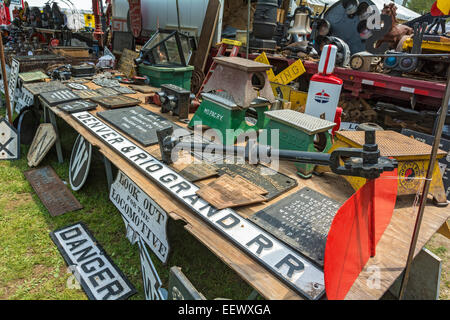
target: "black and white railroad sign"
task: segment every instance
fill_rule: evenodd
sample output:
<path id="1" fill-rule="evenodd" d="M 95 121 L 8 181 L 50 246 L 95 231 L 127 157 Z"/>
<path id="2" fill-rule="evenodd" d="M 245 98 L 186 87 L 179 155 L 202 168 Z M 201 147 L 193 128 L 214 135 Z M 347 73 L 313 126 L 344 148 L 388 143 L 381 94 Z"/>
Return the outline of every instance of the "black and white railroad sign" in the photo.
<path id="1" fill-rule="evenodd" d="M 72 150 L 69 167 L 69 180 L 72 190 L 77 191 L 81 189 L 85 182 L 88 176 L 91 162 L 92 154 L 92 146 L 82 135 L 78 135 Z"/>
<path id="2" fill-rule="evenodd" d="M 6 118 L 1 118 L 0 121 L 0 160 L 15 160 L 19 159 L 20 155 L 20 145 L 19 136 L 17 130 L 10 124 Z"/>
<path id="3" fill-rule="evenodd" d="M 171 267 L 169 277 L 168 300 L 206 300 L 206 298 L 199 292 L 197 290 L 189 280 L 184 274 L 179 267 L 173 266 L 175 267 Z"/>
<path id="4" fill-rule="evenodd" d="M 168 214 L 150 197 L 132 181 L 129 177 L 119 170 L 115 182 L 111 185 L 110 194 L 110 199 L 120 212 L 125 222 L 127 232 L 127 236 L 131 243 L 135 243 L 139 237 L 146 244 L 163 263 L 167 262 L 169 247 L 167 232 Z"/>
<path id="5" fill-rule="evenodd" d="M 17 82 L 19 74 L 20 64 L 17 60 L 13 58 L 11 61 L 11 66 L 9 74 L 8 83 L 8 88 L 10 100 L 12 102 L 14 101 L 17 84 Z"/>
<path id="6" fill-rule="evenodd" d="M 189 131 L 182 128 L 171 121 L 140 106 L 124 108 L 113 110 L 102 111 L 97 113 L 98 116 L 125 133 L 146 147 L 158 143 L 156 132 L 158 130 L 172 126 L 176 134 L 180 136 L 185 136 L 190 135 Z"/>
<path id="7" fill-rule="evenodd" d="M 52 124 L 44 123 L 39 125 L 39 126 L 34 137 L 27 156 L 28 165 L 31 167 L 35 167 L 41 162 L 52 147 L 55 143 L 57 139 L 56 133 Z"/>
<path id="8" fill-rule="evenodd" d="M 72 272 L 76 272 L 76 278 L 80 280 L 81 286 L 90 300 L 121 300 L 126 299 L 135 294 L 136 290 L 127 278 L 106 253 L 102 247 L 83 223 L 80 222 L 75 224 L 61 228 L 50 233 L 50 236 Z"/>
<path id="9" fill-rule="evenodd" d="M 86 111 L 95 109 L 97 106 L 97 104 L 93 102 L 85 100 L 78 100 L 70 102 L 69 102 L 58 105 L 56 106 L 60 109 L 68 113 L 73 113 L 82 111 Z"/>
<path id="10" fill-rule="evenodd" d="M 444 186 L 446 193 L 447 200 L 450 200 L 450 141 L 443 138 L 441 138 L 439 148 L 447 152 L 447 156 L 440 159 L 438 159 L 439 165 L 442 175 Z M 434 142 L 434 136 L 407 129 L 402 129 L 401 133 L 407 136 L 413 137 L 417 140 L 432 146 Z"/>
<path id="11" fill-rule="evenodd" d="M 141 262 L 141 268 L 143 279 L 146 300 L 167 300 L 167 291 L 162 287 L 162 283 L 156 269 L 146 248 L 144 243 L 141 238 L 138 242 L 139 249 Z"/>
<path id="12" fill-rule="evenodd" d="M 54 91 L 41 93 L 40 96 L 51 106 L 52 106 L 65 102 L 67 102 L 80 99 L 80 97 L 69 89 L 64 89 L 62 90 Z"/>
<path id="13" fill-rule="evenodd" d="M 146 177 L 156 183 L 165 191 L 192 211 L 207 224 L 218 232 L 284 282 L 306 298 L 311 299 L 318 299 L 325 293 L 324 276 L 323 271 L 307 259 L 302 254 L 288 246 L 278 239 L 249 220 L 243 218 L 230 208 L 218 210 L 197 195 L 198 186 L 190 182 L 164 163 L 159 161 L 149 153 L 87 111 L 71 114 L 74 119 L 127 161 L 134 166 Z"/>
<path id="14" fill-rule="evenodd" d="M 22 87 L 19 92 L 15 106 L 15 112 L 19 114 L 22 109 L 29 106 L 32 106 L 34 102 L 34 97 L 32 93 L 24 87 L 22 85 Z"/>

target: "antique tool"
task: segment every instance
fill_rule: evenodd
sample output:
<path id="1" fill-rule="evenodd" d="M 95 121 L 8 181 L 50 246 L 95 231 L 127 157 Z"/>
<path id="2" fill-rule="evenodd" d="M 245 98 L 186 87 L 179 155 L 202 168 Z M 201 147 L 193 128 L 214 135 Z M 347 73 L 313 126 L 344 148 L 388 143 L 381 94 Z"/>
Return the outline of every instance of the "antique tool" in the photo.
<path id="1" fill-rule="evenodd" d="M 192 128 L 197 125 L 205 125 L 214 129 L 218 134 L 220 139 L 223 144 L 234 144 L 238 136 L 245 132 L 262 129 L 267 123 L 264 112 L 269 109 L 270 103 L 268 100 L 256 98 L 246 109 L 239 106 L 232 100 L 233 98 L 226 92 L 218 92 L 216 93 L 203 93 L 202 96 L 203 101 L 189 123 L 187 127 Z M 248 108 L 255 108 L 257 115 L 257 120 L 256 124 L 252 126 L 247 123 L 245 117 Z"/>
<path id="2" fill-rule="evenodd" d="M 250 142 L 245 147 L 239 146 L 230 146 L 214 144 L 208 144 L 192 142 L 180 142 L 180 137 L 172 137 L 173 128 L 167 128 L 157 131 L 159 145 L 161 151 L 162 161 L 169 164 L 173 162 L 172 155 L 173 148 L 190 148 L 193 150 L 214 150 L 242 156 L 251 163 L 256 163 L 276 157 L 281 160 L 310 164 L 317 164 L 330 166 L 332 172 L 342 175 L 361 177 L 369 179 L 376 179 L 385 171 L 393 171 L 397 166 L 397 160 L 380 156 L 380 152 L 375 141 L 375 131 L 365 131 L 365 142 L 362 148 L 343 148 L 337 149 L 328 154 L 324 153 L 290 150 L 274 149 L 270 146 L 266 146 Z M 342 166 L 340 161 L 344 158 L 348 158 Z"/>
<path id="3" fill-rule="evenodd" d="M 335 126 L 334 122 L 307 115 L 293 110 L 286 109 L 284 110 L 265 111 L 266 116 L 269 120 L 263 133 L 259 137 L 259 143 L 270 145 L 274 143 L 278 144 L 280 149 L 291 150 L 315 152 L 326 152 L 332 147 L 331 137 L 329 130 Z M 315 166 L 311 164 L 296 163 L 299 175 L 304 178 L 310 178 Z M 273 142 L 272 130 L 279 133 L 279 137 Z"/>
<path id="4" fill-rule="evenodd" d="M 188 119 L 190 102 L 192 98 L 195 98 L 195 96 L 191 95 L 190 91 L 175 85 L 171 84 L 162 84 L 161 87 L 161 91 L 156 93 L 156 96 L 158 96 L 161 103 L 161 112 L 164 113 L 171 111 L 173 116 L 178 116 L 180 120 L 184 120 Z"/>
<path id="5" fill-rule="evenodd" d="M 389 131 L 376 131 L 376 135 L 381 155 L 385 157 L 394 157 L 398 163 L 398 195 L 416 194 L 420 185 L 420 181 L 425 178 L 426 170 L 429 164 L 429 155 L 431 150 L 431 146 L 396 132 L 388 130 Z M 337 131 L 335 137 L 336 139 L 334 144 L 329 150 L 330 153 L 343 147 L 351 147 L 356 148 L 361 147 L 364 143 L 364 131 Z M 430 192 L 433 196 L 434 204 L 441 206 L 446 206 L 447 202 L 446 195 L 438 163 L 436 163 L 433 169 L 432 181 L 430 187 Z M 359 177 L 344 177 L 352 186 L 356 190 L 365 184 L 366 180 Z M 438 149 L 437 160 L 446 156 L 447 152 Z M 318 168 L 318 171 L 323 171 L 323 168 Z"/>

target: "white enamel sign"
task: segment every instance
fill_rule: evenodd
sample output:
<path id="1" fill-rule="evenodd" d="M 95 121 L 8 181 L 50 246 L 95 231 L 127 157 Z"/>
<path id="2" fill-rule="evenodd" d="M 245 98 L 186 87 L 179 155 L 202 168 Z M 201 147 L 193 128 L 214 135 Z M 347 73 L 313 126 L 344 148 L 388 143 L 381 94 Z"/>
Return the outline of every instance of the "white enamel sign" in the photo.
<path id="1" fill-rule="evenodd" d="M 27 156 L 28 164 L 31 167 L 37 166 L 41 162 L 52 147 L 55 143 L 57 139 L 56 133 L 52 124 L 44 123 L 39 126 L 34 137 Z"/>
<path id="2" fill-rule="evenodd" d="M 14 101 L 17 83 L 19 72 L 20 64 L 16 59 L 12 59 L 10 73 L 9 72 L 8 85 L 8 89 L 11 103 L 12 102 Z"/>
<path id="3" fill-rule="evenodd" d="M 127 237 L 131 243 L 135 243 L 139 237 L 148 246 L 163 263 L 167 262 L 169 250 L 169 246 L 166 229 L 167 231 L 168 214 L 151 198 L 141 189 L 127 176 L 122 171 L 118 171 L 116 180 L 111 186 L 110 195 L 110 199 L 120 212 L 124 220 L 127 231 Z"/>
<path id="4" fill-rule="evenodd" d="M 141 268 L 143 279 L 146 300 L 167 300 L 167 291 L 162 288 L 162 283 L 154 265 L 142 239 L 138 241 L 141 263 Z"/>
<path id="5" fill-rule="evenodd" d="M 230 240 L 245 252 L 299 293 L 309 299 L 318 299 L 324 294 L 325 288 L 323 271 L 314 265 L 302 255 L 289 247 L 272 235 L 230 209 L 217 210 L 207 202 L 200 198 L 196 193 L 199 188 L 166 165 L 159 161 L 143 149 L 138 146 L 88 112 L 79 112 L 72 115 L 76 120 L 144 174 L 189 208 L 212 227 Z"/>
<path id="6" fill-rule="evenodd" d="M 84 224 L 80 223 L 76 224 L 62 228 L 50 233 L 50 236 L 68 265 L 75 274 L 76 278 L 80 280 L 80 284 L 90 300 L 115 300 L 126 299 L 137 292 L 133 286 L 121 271 L 113 262 L 91 234 Z"/>
<path id="7" fill-rule="evenodd" d="M 34 97 L 32 93 L 28 90 L 26 88 L 22 87 L 19 91 L 19 92 L 15 106 L 15 112 L 19 114 L 22 109 L 29 106 L 32 106 L 34 102 Z"/>
<path id="8" fill-rule="evenodd" d="M 19 159 L 20 155 L 20 146 L 19 137 L 16 129 L 10 124 L 6 118 L 1 118 L 0 121 L 0 160 L 14 160 Z"/>

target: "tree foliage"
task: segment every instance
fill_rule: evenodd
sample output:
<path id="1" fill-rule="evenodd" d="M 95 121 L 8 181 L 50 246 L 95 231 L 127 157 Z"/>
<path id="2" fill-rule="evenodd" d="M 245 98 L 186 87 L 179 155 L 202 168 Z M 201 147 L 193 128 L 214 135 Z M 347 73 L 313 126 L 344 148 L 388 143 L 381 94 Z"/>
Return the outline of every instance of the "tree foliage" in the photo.
<path id="1" fill-rule="evenodd" d="M 433 4 L 436 0 L 408 0 L 406 7 L 420 14 L 429 13 Z"/>

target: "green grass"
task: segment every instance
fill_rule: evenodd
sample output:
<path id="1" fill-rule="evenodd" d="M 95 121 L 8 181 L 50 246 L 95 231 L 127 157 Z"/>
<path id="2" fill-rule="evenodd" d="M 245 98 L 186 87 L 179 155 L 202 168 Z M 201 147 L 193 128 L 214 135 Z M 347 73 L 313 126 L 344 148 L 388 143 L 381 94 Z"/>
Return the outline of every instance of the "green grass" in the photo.
<path id="1" fill-rule="evenodd" d="M 80 221 L 84 222 L 112 259 L 134 285 L 139 293 L 130 299 L 144 299 L 139 254 L 137 245 L 131 245 L 125 236 L 124 224 L 119 212 L 109 200 L 104 166 L 99 153 L 95 150 L 88 180 L 82 189 L 74 194 L 85 208 L 56 217 L 51 217 L 25 178 L 23 172 L 29 169 L 26 160 L 28 147 L 23 146 L 21 159 L 16 161 L 0 161 L 0 247 L 0 299 L 88 299 L 82 290 L 67 288 L 68 273 L 66 264 L 49 236 L 50 231 Z M 252 288 L 245 283 L 237 274 L 222 262 L 183 228 L 183 223 L 170 220 L 168 227 L 169 244 L 171 249 L 167 265 L 163 265 L 153 253 L 152 258 L 164 285 L 167 289 L 169 270 L 171 266 L 179 266 L 192 283 L 209 299 L 220 297 L 235 299 L 244 299 L 252 292 Z M 68 181 L 68 162 L 73 144 L 76 138 L 76 132 L 64 122 L 58 119 L 65 161 L 62 165 L 57 162 L 54 147 L 39 166 L 51 165 L 63 181 Z"/>

